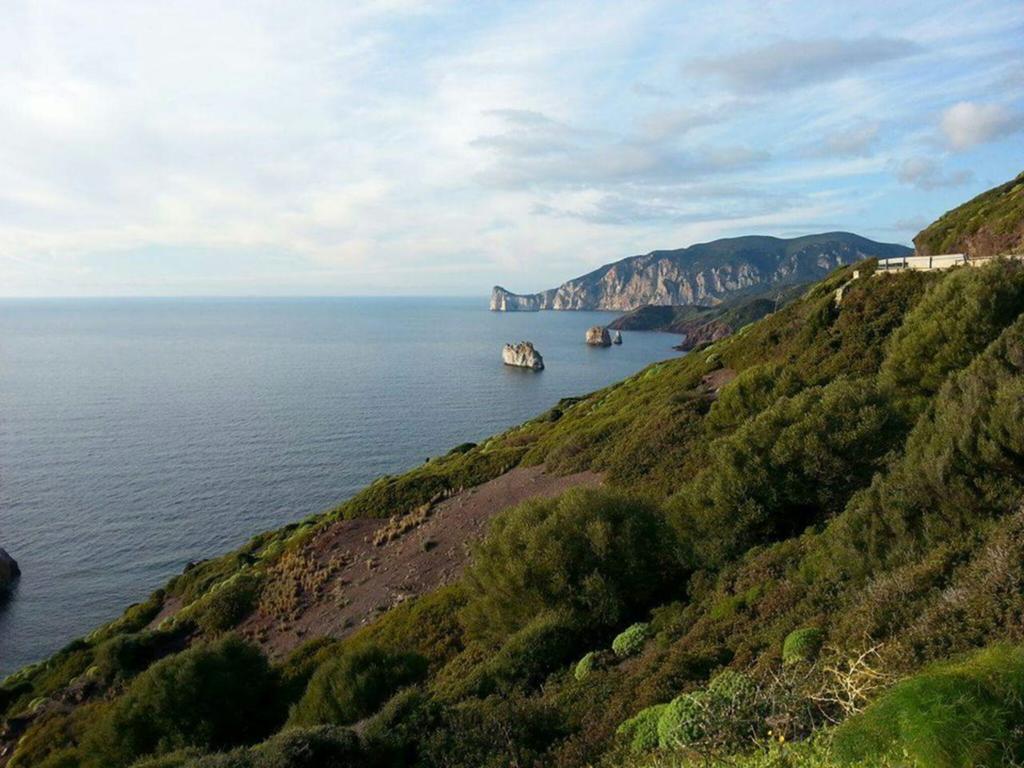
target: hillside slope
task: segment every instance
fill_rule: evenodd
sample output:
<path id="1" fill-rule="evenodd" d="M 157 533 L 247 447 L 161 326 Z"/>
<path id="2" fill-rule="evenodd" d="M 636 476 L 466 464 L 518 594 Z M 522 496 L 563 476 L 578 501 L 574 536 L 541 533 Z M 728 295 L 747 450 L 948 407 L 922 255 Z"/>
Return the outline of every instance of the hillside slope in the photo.
<path id="1" fill-rule="evenodd" d="M 871 261 L 840 269 L 778 311 L 699 352 L 658 363 L 609 388 L 572 400 L 479 445 L 466 444 L 403 475 L 382 478 L 334 510 L 252 540 L 238 551 L 189 568 L 141 606 L 0 685 L 0 762 L 52 768 L 312 768 L 316 766 L 417 766 L 423 768 L 745 766 L 1002 766 L 1024 762 L 1024 267 L 1024 262 L 997 259 L 981 268 L 874 275 Z M 332 555 L 345 561 L 350 522 L 396 542 L 395 550 L 445 553 L 452 566 L 442 588 L 385 606 L 363 625 L 332 634 L 311 617 L 342 618 L 377 572 L 400 566 L 385 555 L 332 566 Z M 464 503 L 470 518 L 491 520 L 468 558 L 453 547 L 451 525 L 435 549 L 426 542 Z M 543 492 L 497 514 L 515 479 L 540 471 L 580 486 L 555 497 Z"/>
<path id="2" fill-rule="evenodd" d="M 818 281 L 837 267 L 871 257 L 883 258 L 907 255 L 911 250 L 901 245 L 878 243 L 850 233 L 832 232 L 788 239 L 763 236 L 727 238 L 670 251 L 658 251 L 619 260 L 539 294 L 517 295 L 499 286 L 493 288 L 490 307 L 494 311 L 553 310 L 631 310 L 644 305 L 714 305 L 729 296 L 770 284 L 788 285 Z"/>
<path id="3" fill-rule="evenodd" d="M 1024 172 L 1014 179 L 983 193 L 945 214 L 915 237 L 914 242 L 918 255 L 930 255 L 948 253 L 963 253 L 972 258 L 1024 252 Z"/>

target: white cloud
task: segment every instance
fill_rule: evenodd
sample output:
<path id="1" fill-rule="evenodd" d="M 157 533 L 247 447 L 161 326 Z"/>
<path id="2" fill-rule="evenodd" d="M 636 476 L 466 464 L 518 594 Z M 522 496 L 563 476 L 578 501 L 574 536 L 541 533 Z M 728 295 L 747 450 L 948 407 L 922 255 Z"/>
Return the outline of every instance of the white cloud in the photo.
<path id="1" fill-rule="evenodd" d="M 973 177 L 973 172 L 964 169 L 949 171 L 944 171 L 938 162 L 928 157 L 912 157 L 902 162 L 897 168 L 897 177 L 901 183 L 913 186 L 923 190 L 932 190 L 944 187 L 953 187 L 962 185 L 970 181 Z"/>
<path id="2" fill-rule="evenodd" d="M 871 121 L 838 131 L 827 138 L 821 150 L 823 154 L 842 157 L 869 156 L 877 142 L 880 130 L 880 124 L 876 121 Z"/>
<path id="3" fill-rule="evenodd" d="M 955 150 L 965 150 L 980 144 L 1004 138 L 1024 128 L 1024 113 L 1014 111 L 1001 104 L 962 101 L 945 110 L 941 116 L 940 127 L 949 146 Z"/>
<path id="4" fill-rule="evenodd" d="M 792 89 L 863 73 L 864 68 L 916 54 L 921 49 L 909 40 L 880 36 L 856 38 L 785 39 L 755 48 L 721 56 L 694 59 L 687 68 L 694 73 L 719 78 L 738 91 L 753 93 Z"/>
<path id="5" fill-rule="evenodd" d="M 916 192 L 958 182 L 965 175 L 909 164 L 894 178 L 903 160 L 928 156 L 935 129 L 918 120 L 957 100 L 1001 98 L 1011 112 L 1021 105 L 989 83 L 1004 83 L 1007 63 L 993 55 L 1024 14 L 1012 0 L 996 0 L 966 12 L 952 0 L 857 16 L 800 0 L 771 7 L 771 25 L 787 38 L 765 45 L 762 6 L 705 2 L 581 0 L 476 5 L 445 2 L 298 0 L 291 4 L 190 0 L 164 4 L 109 0 L 11 0 L 0 29 L 0 274 L 0 294 L 175 292 L 475 292 L 510 274 L 527 275 L 537 289 L 621 255 L 742 231 L 884 228 L 899 216 L 924 210 Z M 996 178 L 1013 158 L 1004 141 L 971 156 L 979 178 Z M 890 36 L 895 28 L 918 41 L 911 20 L 942 14 L 919 44 Z M 883 199 L 874 212 L 865 201 Z M 736 34 L 717 34 L 724 23 Z"/>

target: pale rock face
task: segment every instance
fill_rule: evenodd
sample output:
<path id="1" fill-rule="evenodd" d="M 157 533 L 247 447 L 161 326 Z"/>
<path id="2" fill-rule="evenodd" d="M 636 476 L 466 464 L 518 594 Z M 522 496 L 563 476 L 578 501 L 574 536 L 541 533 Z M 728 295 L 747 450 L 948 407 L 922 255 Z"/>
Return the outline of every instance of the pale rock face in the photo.
<path id="1" fill-rule="evenodd" d="M 616 345 L 620 345 L 623 343 L 621 333 L 616 330 L 612 336 L 612 343 Z"/>
<path id="2" fill-rule="evenodd" d="M 593 326 L 586 331 L 586 342 L 588 345 L 605 347 L 611 346 L 612 340 L 607 328 L 602 326 Z"/>
<path id="3" fill-rule="evenodd" d="M 542 356 L 536 351 L 531 342 L 526 341 L 522 341 L 517 344 L 505 344 L 502 353 L 502 357 L 504 364 L 512 366 L 528 368 L 535 370 L 544 370 L 544 364 Z"/>
<path id="4" fill-rule="evenodd" d="M 875 242 L 849 233 L 826 233 L 790 239 L 756 236 L 721 240 L 674 251 L 659 251 L 624 259 L 540 293 L 519 295 L 495 285 L 489 307 L 495 311 L 580 310 L 605 310 L 628 311 L 644 305 L 717 305 L 731 294 L 763 284 L 811 282 L 822 278 L 837 267 L 869 257 L 886 258 L 908 254 L 910 250 L 902 246 Z"/>
<path id="5" fill-rule="evenodd" d="M 16 561 L 2 548 L 0 548 L 0 591 L 6 590 L 20 574 L 20 570 Z"/>

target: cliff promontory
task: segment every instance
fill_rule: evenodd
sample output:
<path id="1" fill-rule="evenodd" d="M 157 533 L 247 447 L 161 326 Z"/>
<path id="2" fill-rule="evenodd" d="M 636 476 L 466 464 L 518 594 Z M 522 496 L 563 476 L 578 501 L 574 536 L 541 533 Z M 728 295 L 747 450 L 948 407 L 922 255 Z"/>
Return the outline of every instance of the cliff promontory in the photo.
<path id="1" fill-rule="evenodd" d="M 821 279 L 835 268 L 870 257 L 886 258 L 907 255 L 912 251 L 905 246 L 876 242 L 851 233 L 833 232 L 787 239 L 764 236 L 750 236 L 722 239 L 675 250 L 659 251 L 623 259 L 566 282 L 559 287 L 533 294 L 515 294 L 500 286 L 492 290 L 490 309 L 496 311 L 580 310 L 631 310 L 644 305 L 716 305 L 731 295 L 771 284 L 807 283 Z"/>

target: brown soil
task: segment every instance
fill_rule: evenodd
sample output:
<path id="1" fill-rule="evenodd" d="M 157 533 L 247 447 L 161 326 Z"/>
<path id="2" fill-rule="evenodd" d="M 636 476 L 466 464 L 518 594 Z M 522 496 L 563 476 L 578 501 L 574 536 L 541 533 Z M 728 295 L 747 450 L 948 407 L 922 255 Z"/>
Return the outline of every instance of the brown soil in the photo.
<path id="1" fill-rule="evenodd" d="M 314 590 L 303 590 L 299 603 L 286 618 L 265 607 L 248 618 L 239 629 L 258 641 L 272 657 L 281 657 L 309 638 L 324 636 L 341 638 L 398 604 L 456 580 L 468 562 L 470 545 L 484 535 L 488 521 L 500 512 L 530 498 L 551 498 L 572 487 L 595 487 L 603 480 L 599 474 L 586 472 L 565 476 L 550 475 L 541 467 L 519 468 L 474 488 L 467 489 L 425 511 L 414 512 L 422 521 L 403 531 L 402 520 L 360 519 L 340 521 L 319 532 L 305 547 L 301 554 L 304 567 L 321 573 Z M 390 528 L 392 539 L 382 534 Z"/>
<path id="2" fill-rule="evenodd" d="M 721 368 L 707 374 L 702 377 L 702 384 L 711 399 L 716 399 L 720 390 L 725 386 L 736 378 L 737 374 L 735 370 L 728 368 Z"/>

